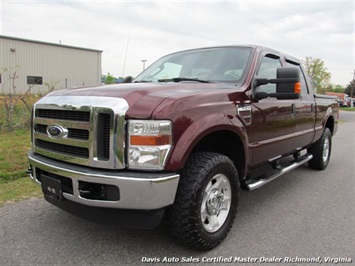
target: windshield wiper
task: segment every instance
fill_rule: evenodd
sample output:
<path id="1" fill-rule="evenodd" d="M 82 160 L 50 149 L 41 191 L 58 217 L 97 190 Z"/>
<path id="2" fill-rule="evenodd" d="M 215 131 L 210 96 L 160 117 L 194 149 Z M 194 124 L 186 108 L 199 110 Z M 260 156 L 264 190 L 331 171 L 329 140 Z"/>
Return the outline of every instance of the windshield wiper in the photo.
<path id="1" fill-rule="evenodd" d="M 158 79 L 158 82 L 172 82 L 189 81 L 194 81 L 204 83 L 208 83 L 210 82 L 206 80 L 202 80 L 197 78 L 193 78 L 179 77 L 175 77 L 177 78 L 162 79 Z"/>

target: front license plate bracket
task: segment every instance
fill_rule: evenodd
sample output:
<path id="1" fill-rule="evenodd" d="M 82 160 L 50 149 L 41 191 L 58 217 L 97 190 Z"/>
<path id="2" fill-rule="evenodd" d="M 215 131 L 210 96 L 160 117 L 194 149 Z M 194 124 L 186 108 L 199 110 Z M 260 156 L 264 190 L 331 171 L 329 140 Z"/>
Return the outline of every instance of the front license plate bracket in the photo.
<path id="1" fill-rule="evenodd" d="M 63 199 L 62 192 L 62 188 L 61 181 L 57 179 L 55 179 L 45 175 L 41 175 L 41 182 L 42 190 L 45 196 L 56 200 L 62 201 Z"/>

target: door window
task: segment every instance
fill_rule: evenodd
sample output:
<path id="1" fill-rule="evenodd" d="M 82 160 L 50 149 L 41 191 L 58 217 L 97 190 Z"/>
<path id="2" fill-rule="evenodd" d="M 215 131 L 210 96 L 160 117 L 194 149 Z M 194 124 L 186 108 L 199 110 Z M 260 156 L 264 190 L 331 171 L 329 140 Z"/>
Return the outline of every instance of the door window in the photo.
<path id="1" fill-rule="evenodd" d="M 277 74 L 277 68 L 281 67 L 281 64 L 279 59 L 277 58 L 273 58 L 267 55 L 262 60 L 259 68 L 256 74 L 256 78 L 260 78 L 275 79 Z M 266 84 L 260 86 L 256 88 L 256 92 L 276 93 L 276 84 Z"/>

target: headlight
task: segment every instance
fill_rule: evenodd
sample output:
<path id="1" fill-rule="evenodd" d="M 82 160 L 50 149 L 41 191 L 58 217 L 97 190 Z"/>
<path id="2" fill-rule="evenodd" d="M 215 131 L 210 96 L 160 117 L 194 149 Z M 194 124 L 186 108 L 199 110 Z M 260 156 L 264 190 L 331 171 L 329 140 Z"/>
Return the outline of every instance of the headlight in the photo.
<path id="1" fill-rule="evenodd" d="M 128 120 L 128 168 L 133 169 L 156 170 L 160 170 L 164 169 L 169 152 L 172 146 L 172 125 L 170 121 L 164 120 L 157 121 L 153 120 Z"/>

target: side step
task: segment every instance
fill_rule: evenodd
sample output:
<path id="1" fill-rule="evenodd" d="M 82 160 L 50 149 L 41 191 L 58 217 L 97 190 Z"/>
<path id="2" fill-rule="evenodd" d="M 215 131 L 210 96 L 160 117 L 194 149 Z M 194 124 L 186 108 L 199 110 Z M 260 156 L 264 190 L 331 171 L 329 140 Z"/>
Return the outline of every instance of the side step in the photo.
<path id="1" fill-rule="evenodd" d="M 246 189 L 249 190 L 254 190 L 259 188 L 279 177 L 289 172 L 307 162 L 313 158 L 313 154 L 307 154 L 305 155 L 300 157 L 288 166 L 281 168 L 275 173 L 273 175 L 269 176 L 267 174 L 260 177 L 252 180 L 246 184 Z"/>

